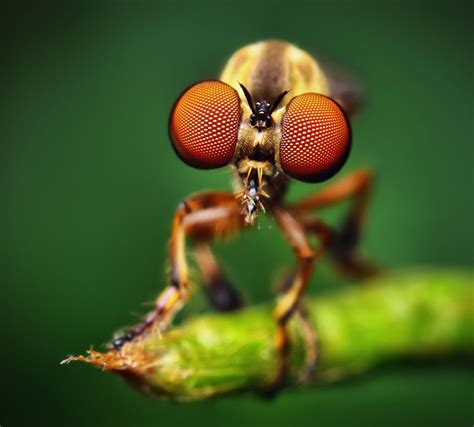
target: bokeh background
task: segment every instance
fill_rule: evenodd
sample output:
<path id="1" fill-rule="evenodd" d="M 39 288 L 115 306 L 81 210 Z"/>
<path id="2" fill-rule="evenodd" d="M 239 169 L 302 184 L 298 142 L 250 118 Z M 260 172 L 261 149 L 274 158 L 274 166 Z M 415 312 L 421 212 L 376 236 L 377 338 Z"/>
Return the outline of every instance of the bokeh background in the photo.
<path id="1" fill-rule="evenodd" d="M 215 77 L 231 53 L 242 45 L 266 38 L 284 38 L 357 74 L 367 89 L 367 106 L 353 122 L 354 150 L 343 174 L 362 166 L 371 166 L 377 172 L 377 183 L 362 249 L 380 264 L 394 269 L 414 265 L 471 266 L 473 229 L 472 20 L 472 2 L 392 1 L 381 2 L 329 1 L 201 2 L 73 2 L 66 4 L 40 2 L 2 6 L 1 28 L 3 49 L 0 76 L 2 262 L 1 267 L 1 383 L 0 424 L 5 427 L 25 425 L 70 426 L 137 426 L 346 425 L 423 426 L 470 425 L 473 421 L 473 375 L 467 366 L 454 362 L 387 366 L 361 379 L 318 389 L 284 393 L 270 402 L 249 395 L 198 403 L 176 404 L 161 402 L 139 395 L 118 378 L 81 365 L 58 366 L 67 354 L 83 352 L 91 343 L 100 348 L 118 327 L 134 321 L 163 285 L 169 224 L 175 207 L 184 196 L 201 189 L 230 189 L 227 171 L 206 172 L 189 169 L 176 158 L 167 138 L 167 117 L 173 101 L 183 88 L 198 80 Z M 265 220 L 260 228 L 216 248 L 226 268 L 250 301 L 260 302 L 272 298 L 272 280 L 282 265 L 291 265 L 292 255 L 277 232 Z M 322 292 L 344 283 L 324 264 L 313 278 L 310 292 Z M 314 191 L 311 185 L 295 184 L 290 198 Z M 192 314 L 206 308 L 198 297 L 188 312 Z M 328 212 L 328 221 L 336 221 L 340 211 Z"/>

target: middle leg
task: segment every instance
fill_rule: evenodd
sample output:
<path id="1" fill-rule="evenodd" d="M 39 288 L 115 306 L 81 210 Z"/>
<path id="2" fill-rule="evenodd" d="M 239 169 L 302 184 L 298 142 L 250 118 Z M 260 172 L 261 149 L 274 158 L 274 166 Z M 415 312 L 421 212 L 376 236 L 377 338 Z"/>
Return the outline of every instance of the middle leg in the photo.
<path id="1" fill-rule="evenodd" d="M 289 366 L 288 361 L 290 346 L 290 340 L 288 328 L 288 322 L 295 313 L 297 319 L 302 326 L 306 341 L 316 346 L 315 334 L 311 334 L 308 323 L 304 318 L 304 313 L 299 306 L 310 278 L 315 260 L 322 254 L 323 250 L 314 251 L 307 237 L 305 227 L 297 217 L 284 208 L 279 207 L 272 210 L 275 219 L 297 256 L 297 267 L 295 272 L 291 277 L 278 300 L 274 313 L 274 317 L 277 324 L 275 339 L 275 345 L 279 358 L 278 369 L 272 384 L 269 389 L 272 394 L 284 386 Z M 313 347 L 309 352 L 309 359 L 312 365 L 316 359 L 317 349 Z M 312 367 L 305 367 L 306 372 Z"/>

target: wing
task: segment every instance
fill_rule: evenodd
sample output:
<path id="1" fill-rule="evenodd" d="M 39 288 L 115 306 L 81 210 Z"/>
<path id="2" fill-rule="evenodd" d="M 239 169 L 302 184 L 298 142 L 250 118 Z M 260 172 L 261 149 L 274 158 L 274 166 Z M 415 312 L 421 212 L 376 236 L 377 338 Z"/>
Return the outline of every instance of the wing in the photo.
<path id="1" fill-rule="evenodd" d="M 339 67 L 327 61 L 320 61 L 320 65 L 323 70 L 328 82 L 330 96 L 338 102 L 343 108 L 346 113 L 351 116 L 358 112 L 364 102 L 363 89 L 361 82 Z"/>

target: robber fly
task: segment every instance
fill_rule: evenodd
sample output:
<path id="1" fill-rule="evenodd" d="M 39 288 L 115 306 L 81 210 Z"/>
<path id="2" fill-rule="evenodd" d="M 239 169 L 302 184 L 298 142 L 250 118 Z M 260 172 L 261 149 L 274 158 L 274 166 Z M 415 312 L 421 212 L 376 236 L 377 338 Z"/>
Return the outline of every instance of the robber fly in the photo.
<path id="1" fill-rule="evenodd" d="M 218 265 L 209 244 L 213 241 L 253 225 L 259 214 L 270 213 L 296 254 L 296 268 L 286 279 L 278 299 L 274 314 L 277 327 L 275 342 L 280 362 L 273 384 L 282 384 L 288 367 L 287 359 L 290 346 L 287 324 L 292 316 L 308 326 L 300 303 L 315 262 L 325 253 L 329 253 L 341 270 L 356 276 L 371 275 L 374 270 L 357 256 L 355 250 L 372 180 L 370 171 L 359 171 L 296 203 L 287 203 L 284 197 L 291 179 L 314 184 L 329 180 L 342 168 L 351 151 L 351 130 L 348 118 L 357 106 L 357 93 L 345 82 L 328 73 L 306 52 L 284 41 L 265 41 L 240 48 L 228 61 L 219 80 L 207 80 L 192 85 L 180 95 L 172 108 L 169 120 L 169 133 L 172 146 L 179 158 L 189 166 L 201 169 L 212 169 L 230 166 L 234 179 L 235 192 L 204 192 L 193 195 L 179 204 L 173 219 L 169 251 L 169 284 L 157 299 L 154 308 L 143 321 L 113 341 L 112 348 L 120 352 L 131 342 L 149 331 L 165 328 L 189 297 L 189 282 L 186 255 L 186 237 L 191 238 L 193 252 L 200 267 L 210 301 L 218 310 L 227 311 L 241 307 L 242 300 Z M 348 198 L 354 200 L 339 231 L 327 225 L 316 216 L 316 211 Z M 307 326 L 307 367 L 314 365 L 317 353 L 315 333 Z M 319 243 L 315 249 L 310 243 L 310 235 L 316 236 Z"/>

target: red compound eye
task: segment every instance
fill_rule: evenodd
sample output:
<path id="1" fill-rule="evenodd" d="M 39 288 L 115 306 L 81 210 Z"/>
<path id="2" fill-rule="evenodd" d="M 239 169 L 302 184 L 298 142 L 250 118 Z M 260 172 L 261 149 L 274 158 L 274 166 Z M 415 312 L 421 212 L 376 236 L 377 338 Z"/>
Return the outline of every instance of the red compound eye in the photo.
<path id="1" fill-rule="evenodd" d="M 283 170 L 292 177 L 306 182 L 320 182 L 329 178 L 339 171 L 345 162 L 350 151 L 351 141 L 351 133 L 349 124 L 343 112 L 337 103 L 325 96 L 313 93 L 308 93 L 295 97 L 290 101 L 282 121 L 282 136 L 280 144 L 280 163 Z"/>
<path id="2" fill-rule="evenodd" d="M 210 80 L 197 83 L 185 91 L 177 100 L 171 112 L 169 127 L 172 144 L 179 157 L 190 166 L 203 169 L 208 169 L 221 167 L 229 163 L 233 156 L 235 150 L 241 117 L 240 100 L 236 90 L 224 82 Z"/>

